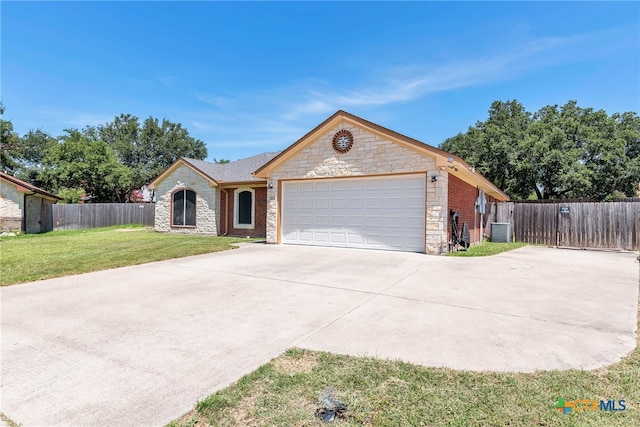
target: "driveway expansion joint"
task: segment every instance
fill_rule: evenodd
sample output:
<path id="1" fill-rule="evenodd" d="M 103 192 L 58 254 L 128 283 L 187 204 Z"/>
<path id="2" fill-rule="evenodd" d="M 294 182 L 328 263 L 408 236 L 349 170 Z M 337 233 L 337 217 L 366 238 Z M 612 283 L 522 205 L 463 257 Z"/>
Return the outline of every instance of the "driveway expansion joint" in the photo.
<path id="1" fill-rule="evenodd" d="M 638 268 L 634 255 L 580 252 L 533 247 L 518 249 L 517 254 L 468 260 L 403 253 L 285 246 L 261 246 L 54 279 L 2 289 L 2 410 L 27 425 L 102 427 L 106 425 L 165 425 L 207 394 L 220 390 L 297 344 L 314 350 L 369 356 L 461 370 L 527 372 L 540 370 L 595 369 L 615 362 L 635 348 L 638 305 Z M 460 285 L 458 291 L 467 298 L 457 298 L 451 290 L 453 276 Z M 504 292 L 502 283 L 518 282 L 517 291 Z M 304 283 L 315 279 L 328 284 Z M 13 346 L 11 342 L 35 344 Z M 344 265 L 356 267 L 345 271 Z"/>

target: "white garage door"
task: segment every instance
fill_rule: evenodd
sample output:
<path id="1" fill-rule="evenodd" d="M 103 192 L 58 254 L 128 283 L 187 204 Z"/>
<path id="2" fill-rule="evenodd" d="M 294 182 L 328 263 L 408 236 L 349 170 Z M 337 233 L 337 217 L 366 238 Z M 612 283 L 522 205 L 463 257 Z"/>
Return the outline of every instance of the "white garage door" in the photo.
<path id="1" fill-rule="evenodd" d="M 363 248 L 423 252 L 425 235 L 425 175 L 392 176 L 363 178 L 322 179 L 284 182 L 282 188 L 282 243 L 308 245 Z"/>

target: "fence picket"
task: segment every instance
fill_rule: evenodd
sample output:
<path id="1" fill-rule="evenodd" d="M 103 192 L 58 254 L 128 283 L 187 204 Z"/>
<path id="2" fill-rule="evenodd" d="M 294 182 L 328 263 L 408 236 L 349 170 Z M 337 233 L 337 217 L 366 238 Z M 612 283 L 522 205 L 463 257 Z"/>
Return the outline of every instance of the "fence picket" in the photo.
<path id="1" fill-rule="evenodd" d="M 513 240 L 525 243 L 586 248 L 640 250 L 640 201 L 636 198 L 613 202 L 574 201 L 536 202 L 507 202 L 490 205 L 490 212 L 495 212 L 488 221 L 492 222 L 511 222 Z M 569 213 L 560 213 L 560 207 L 569 208 Z"/>
<path id="2" fill-rule="evenodd" d="M 47 219 L 47 224 L 46 231 L 50 231 L 82 229 L 111 226 L 115 225 L 138 224 L 149 227 L 154 226 L 155 216 L 155 204 L 139 204 L 97 203 L 95 204 L 53 204 L 45 206 L 45 216 Z"/>

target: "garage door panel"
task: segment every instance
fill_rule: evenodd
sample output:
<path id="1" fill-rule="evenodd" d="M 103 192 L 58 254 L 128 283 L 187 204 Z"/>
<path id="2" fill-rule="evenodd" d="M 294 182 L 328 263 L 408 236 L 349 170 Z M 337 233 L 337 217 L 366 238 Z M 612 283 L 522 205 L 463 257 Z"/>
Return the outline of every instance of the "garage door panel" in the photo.
<path id="1" fill-rule="evenodd" d="M 346 234 L 343 232 L 331 232 L 330 234 L 331 242 L 332 244 L 341 245 L 341 246 L 345 244 L 347 239 L 346 238 Z"/>
<path id="2" fill-rule="evenodd" d="M 329 192 L 330 188 L 330 183 L 327 181 L 324 180 L 320 181 L 315 181 L 312 186 L 310 191 L 312 191 L 316 193 Z"/>
<path id="3" fill-rule="evenodd" d="M 375 234 L 371 233 L 373 234 L 367 234 L 365 237 L 365 241 L 367 246 L 374 247 L 379 247 L 383 246 L 384 238 L 384 236 L 380 234 Z"/>
<path id="4" fill-rule="evenodd" d="M 320 231 L 315 231 L 313 234 L 314 241 L 321 244 L 324 243 L 329 243 L 329 234 L 328 232 Z"/>
<path id="5" fill-rule="evenodd" d="M 320 226 L 324 228 L 328 227 L 330 223 L 329 222 L 329 215 L 314 215 L 313 218 L 313 225 Z"/>
<path id="6" fill-rule="evenodd" d="M 360 196 L 350 196 L 347 201 L 347 205 L 349 209 L 356 209 L 360 210 L 359 214 L 363 208 L 364 208 L 365 204 L 364 198 Z"/>
<path id="7" fill-rule="evenodd" d="M 327 209 L 329 206 L 329 199 L 327 198 L 321 197 L 323 198 L 317 198 L 313 201 L 313 205 L 314 209 L 318 210 L 319 209 Z"/>
<path id="8" fill-rule="evenodd" d="M 372 191 L 379 190 L 383 190 L 385 186 L 384 182 L 380 180 L 367 180 L 369 181 L 365 181 L 364 189 L 367 190 L 374 190 Z"/>
<path id="9" fill-rule="evenodd" d="M 364 190 L 364 182 L 365 181 L 353 179 L 355 180 L 345 180 L 346 186 L 346 191 L 353 192 L 358 192 Z"/>
<path id="10" fill-rule="evenodd" d="M 396 210 L 402 210 L 405 206 L 405 201 L 406 200 L 401 197 L 391 197 L 384 200 L 384 205 L 385 209 Z"/>
<path id="11" fill-rule="evenodd" d="M 365 203 L 366 209 L 371 209 L 380 208 L 384 206 L 384 200 L 382 197 L 378 196 L 371 196 L 373 197 L 367 198 Z"/>
<path id="12" fill-rule="evenodd" d="M 330 202 L 331 209 L 338 209 L 343 210 L 347 207 L 347 202 L 346 197 L 341 197 L 343 198 L 332 198 Z"/>
<path id="13" fill-rule="evenodd" d="M 313 241 L 313 232 L 309 231 L 302 231 L 296 236 L 300 236 L 298 238 L 301 242 L 312 243 Z"/>
<path id="14" fill-rule="evenodd" d="M 334 191 L 343 191 L 347 190 L 347 185 L 346 181 L 342 180 L 331 181 L 331 190 Z"/>
<path id="15" fill-rule="evenodd" d="M 313 199 L 309 198 L 302 198 L 298 200 L 297 207 L 301 208 L 302 209 L 312 209 L 313 207 Z"/>
<path id="16" fill-rule="evenodd" d="M 347 233 L 347 242 L 348 244 L 353 246 L 354 247 L 362 247 L 364 244 L 364 236 L 360 234 L 351 233 Z"/>
<path id="17" fill-rule="evenodd" d="M 424 195 L 422 198 L 418 197 L 409 197 L 405 198 L 404 202 L 404 206 L 407 208 L 411 209 L 424 208 Z"/>
<path id="18" fill-rule="evenodd" d="M 334 228 L 337 227 L 343 228 L 343 227 L 347 226 L 347 217 L 344 215 L 330 215 L 329 218 L 330 223 Z"/>
<path id="19" fill-rule="evenodd" d="M 381 216 L 367 216 L 365 219 L 365 227 L 384 227 L 385 225 L 385 218 Z"/>
<path id="20" fill-rule="evenodd" d="M 364 226 L 364 218 L 363 216 L 359 216 L 347 215 L 347 227 L 360 227 Z"/>
<path id="21" fill-rule="evenodd" d="M 307 214 L 302 214 L 297 217 L 297 223 L 305 228 L 313 226 L 314 222 L 313 219 L 313 215 Z"/>
<path id="22" fill-rule="evenodd" d="M 425 175 L 360 178 L 324 179 L 289 182 L 284 183 L 282 189 L 282 243 L 329 246 L 414 251 L 422 252 L 424 248 L 425 220 Z"/>

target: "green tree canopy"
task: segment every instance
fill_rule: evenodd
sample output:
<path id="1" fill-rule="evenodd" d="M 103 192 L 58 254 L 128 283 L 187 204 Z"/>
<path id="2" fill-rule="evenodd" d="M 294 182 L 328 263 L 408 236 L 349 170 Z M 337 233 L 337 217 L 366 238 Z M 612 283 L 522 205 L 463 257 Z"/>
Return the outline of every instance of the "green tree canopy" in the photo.
<path id="1" fill-rule="evenodd" d="M 115 201 L 124 202 L 139 198 L 136 190 L 149 183 L 165 169 L 182 156 L 200 159 L 207 158 L 206 145 L 200 140 L 193 138 L 181 124 L 149 117 L 141 124 L 138 118 L 130 114 L 120 114 L 111 122 L 95 127 L 87 127 L 82 130 L 66 129 L 64 135 L 55 138 L 41 130 L 31 130 L 21 137 L 14 131 L 11 121 L 0 121 L 2 133 L 0 156 L 3 169 L 26 181 L 54 192 L 62 192 L 66 201 L 71 203 L 76 202 L 81 188 L 92 201 Z M 0 111 L 4 111 L 0 102 Z"/>
<path id="2" fill-rule="evenodd" d="M 18 146 L 18 134 L 14 131 L 12 122 L 4 119 L 4 113 L 5 109 L 1 101 L 0 103 L 0 169 L 9 173 L 14 172 L 18 165 L 15 159 L 16 155 L 16 150 Z"/>
<path id="3" fill-rule="evenodd" d="M 128 114 L 121 114 L 111 122 L 89 130 L 94 138 L 103 140 L 114 150 L 121 164 L 129 169 L 131 177 L 129 192 L 143 186 L 151 181 L 180 157 L 188 157 L 202 160 L 207 157 L 207 150 L 203 141 L 191 137 L 189 133 L 181 124 L 172 122 L 166 119 L 161 122 L 157 119 L 152 117 L 147 118 L 140 126 L 139 118 Z"/>
<path id="4" fill-rule="evenodd" d="M 41 181 L 40 176 L 44 169 L 44 159 L 47 154 L 59 141 L 47 133 L 40 130 L 30 130 L 28 133 L 18 138 L 17 142 L 17 146 L 14 152 L 16 164 L 15 176 L 23 180 L 31 183 L 37 186 L 43 186 L 44 182 Z"/>
<path id="5" fill-rule="evenodd" d="M 78 188 L 83 189 L 87 197 L 93 202 L 124 202 L 131 182 L 130 170 L 121 164 L 112 148 L 108 146 L 106 142 L 91 137 L 91 133 L 85 133 L 75 129 L 67 129 L 58 143 L 51 147 L 43 161 L 45 167 L 40 176 L 41 180 L 46 183 L 47 187 L 63 194 L 68 194 L 72 188 L 76 193 Z"/>
<path id="6" fill-rule="evenodd" d="M 640 177 L 640 120 L 636 113 L 614 114 L 610 117 L 605 111 L 579 107 L 576 101 L 570 101 L 563 106 L 546 106 L 533 114 L 528 113 L 521 104 L 515 101 L 495 101 L 490 107 L 488 120 L 478 122 L 465 133 L 448 138 L 439 147 L 463 158 L 515 199 L 537 198 L 542 199 L 586 197 L 602 200 L 624 196 L 633 196 Z"/>

